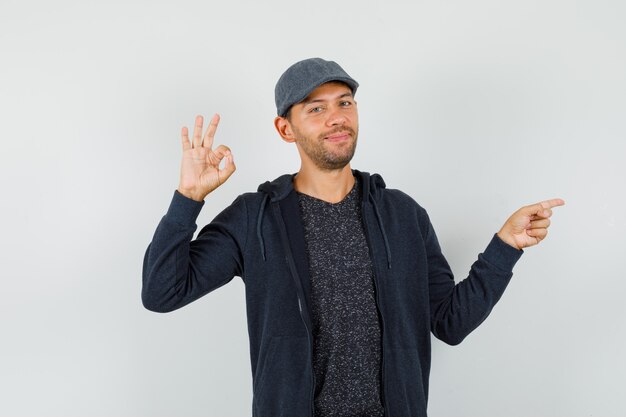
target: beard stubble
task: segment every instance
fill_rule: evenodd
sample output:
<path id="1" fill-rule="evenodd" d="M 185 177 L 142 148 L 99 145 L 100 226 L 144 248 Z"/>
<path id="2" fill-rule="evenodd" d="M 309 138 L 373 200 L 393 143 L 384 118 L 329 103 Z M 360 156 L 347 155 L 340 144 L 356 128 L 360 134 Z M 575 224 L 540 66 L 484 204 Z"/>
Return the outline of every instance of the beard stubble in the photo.
<path id="1" fill-rule="evenodd" d="M 358 131 L 346 126 L 341 126 L 319 135 L 314 139 L 303 135 L 294 125 L 292 127 L 297 138 L 297 142 L 305 153 L 318 168 L 326 171 L 339 170 L 343 168 L 350 162 L 354 155 L 356 147 L 358 135 Z M 351 139 L 339 146 L 332 144 L 333 149 L 328 148 L 325 137 L 343 132 L 349 133 Z"/>

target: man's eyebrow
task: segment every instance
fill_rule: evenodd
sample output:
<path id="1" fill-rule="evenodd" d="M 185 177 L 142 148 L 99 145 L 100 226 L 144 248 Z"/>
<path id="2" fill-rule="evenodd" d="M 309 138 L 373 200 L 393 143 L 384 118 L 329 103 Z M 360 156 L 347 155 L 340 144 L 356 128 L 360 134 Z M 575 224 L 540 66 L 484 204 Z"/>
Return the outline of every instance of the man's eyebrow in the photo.
<path id="1" fill-rule="evenodd" d="M 319 99 L 305 99 L 301 102 L 303 105 L 307 105 L 311 103 L 323 102 L 327 100 Z M 350 92 L 347 92 L 343 94 L 335 98 L 335 99 L 339 99 L 347 97 L 351 97 L 354 95 Z"/>

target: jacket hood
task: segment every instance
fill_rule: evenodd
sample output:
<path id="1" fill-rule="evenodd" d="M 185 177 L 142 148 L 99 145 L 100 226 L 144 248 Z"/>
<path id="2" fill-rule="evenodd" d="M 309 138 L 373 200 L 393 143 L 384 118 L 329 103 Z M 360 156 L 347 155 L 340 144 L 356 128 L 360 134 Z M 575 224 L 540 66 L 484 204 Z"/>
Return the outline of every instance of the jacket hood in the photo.
<path id="1" fill-rule="evenodd" d="M 268 198 L 272 201 L 276 201 L 284 199 L 293 189 L 293 179 L 296 174 L 285 174 L 271 181 L 267 181 L 259 185 L 258 190 L 257 191 L 265 193 Z M 369 196 L 376 200 L 380 198 L 382 190 L 386 189 L 386 185 L 382 177 L 378 174 L 371 174 L 353 169 L 353 175 L 358 176 L 361 180 L 363 196 Z"/>

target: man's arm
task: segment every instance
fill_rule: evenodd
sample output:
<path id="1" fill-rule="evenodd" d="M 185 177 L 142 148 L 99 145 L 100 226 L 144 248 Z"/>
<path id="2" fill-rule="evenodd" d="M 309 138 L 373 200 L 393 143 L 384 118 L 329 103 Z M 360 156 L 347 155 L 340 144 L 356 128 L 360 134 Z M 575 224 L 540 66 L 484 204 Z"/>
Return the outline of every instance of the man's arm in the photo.
<path id="1" fill-rule="evenodd" d="M 142 302 L 147 309 L 158 312 L 168 312 L 179 308 L 197 299 L 230 281 L 235 276 L 243 276 L 243 260 L 242 255 L 248 223 L 246 207 L 242 197 L 238 198 L 200 231 L 196 239 L 192 241 L 193 234 L 197 227 L 195 222 L 203 204 L 188 198 L 176 191 L 167 213 L 162 219 L 156 230 L 152 241 L 146 250 L 143 266 Z"/>
<path id="2" fill-rule="evenodd" d="M 169 209 L 159 224 L 144 256 L 142 298 L 144 306 L 150 310 L 162 312 L 171 311 L 183 306 L 231 280 L 234 275 L 242 275 L 241 242 L 246 240 L 247 213 L 244 201 L 240 197 L 200 232 L 196 240 L 192 241 L 196 227 L 196 221 L 207 195 L 225 182 L 236 169 L 229 149 L 222 145 L 213 150 L 212 145 L 219 118 L 216 114 L 212 120 L 203 139 L 202 137 L 202 116 L 196 118 L 193 140 L 189 141 L 187 127 L 182 128 L 182 143 L 183 153 L 179 188 L 174 194 Z M 224 168 L 219 167 L 221 160 L 225 160 Z"/>
<path id="3" fill-rule="evenodd" d="M 545 237 L 550 223 L 549 218 L 552 214 L 552 207 L 564 204 L 563 200 L 555 199 L 521 208 L 510 217 L 502 228 L 493 238 L 483 253 L 479 254 L 477 261 L 473 264 L 467 278 L 455 285 L 451 270 L 441 251 L 436 235 L 426 214 L 424 220 L 427 231 L 425 238 L 429 267 L 429 282 L 431 317 L 431 330 L 436 337 L 449 344 L 456 345 L 485 320 L 502 295 L 512 276 L 512 269 L 523 253 L 523 248 L 535 245 Z"/>

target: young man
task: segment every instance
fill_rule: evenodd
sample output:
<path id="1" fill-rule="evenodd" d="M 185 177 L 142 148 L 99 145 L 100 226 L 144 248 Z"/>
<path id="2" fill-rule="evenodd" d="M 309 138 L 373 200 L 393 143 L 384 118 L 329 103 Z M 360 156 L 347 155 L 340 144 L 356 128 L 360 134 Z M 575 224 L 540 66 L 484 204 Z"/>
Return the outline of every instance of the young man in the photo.
<path id="1" fill-rule="evenodd" d="M 183 152 L 180 185 L 145 254 L 142 299 L 146 309 L 162 312 L 175 310 L 240 276 L 245 284 L 253 379 L 253 414 L 258 417 L 384 416 L 399 417 L 426 416 L 430 362 L 430 332 L 448 344 L 458 344 L 487 317 L 507 286 L 523 248 L 537 244 L 546 237 L 553 207 L 565 204 L 559 198 L 520 208 L 507 221 L 472 266 L 468 277 L 456 285 L 425 210 L 406 194 L 386 187 L 383 178 L 350 168 L 358 137 L 358 111 L 354 96 L 359 84 L 334 62 L 315 58 L 294 63 L 280 78 L 275 88 L 277 111 L 275 126 L 283 140 L 296 144 L 302 163 L 297 175 L 285 175 L 261 185 L 257 192 L 242 194 L 192 240 L 204 198 L 228 179 L 235 170 L 232 152 L 225 146 L 212 147 L 219 118 L 216 114 L 202 137 L 203 117 L 197 116 L 191 143 L 186 128 L 181 131 Z"/>

